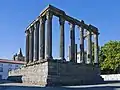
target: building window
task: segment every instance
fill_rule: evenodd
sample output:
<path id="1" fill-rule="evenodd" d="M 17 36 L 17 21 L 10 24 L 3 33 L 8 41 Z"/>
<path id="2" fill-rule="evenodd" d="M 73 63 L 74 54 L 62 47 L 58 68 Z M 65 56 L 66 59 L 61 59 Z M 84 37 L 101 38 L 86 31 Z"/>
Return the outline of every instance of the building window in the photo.
<path id="1" fill-rule="evenodd" d="M 3 67 L 0 67 L 0 72 L 3 72 Z"/>
<path id="2" fill-rule="evenodd" d="M 0 67 L 3 67 L 3 64 L 0 63 Z"/>
<path id="3" fill-rule="evenodd" d="M 0 81 L 2 79 L 2 75 L 0 75 Z"/>
<path id="4" fill-rule="evenodd" d="M 9 68 L 8 71 L 12 71 L 12 68 Z"/>
<path id="5" fill-rule="evenodd" d="M 19 67 L 19 65 L 15 65 L 15 69 L 18 69 Z"/>
<path id="6" fill-rule="evenodd" d="M 12 64 L 9 63 L 8 66 L 11 67 L 12 67 Z"/>
<path id="7" fill-rule="evenodd" d="M 17 65 L 15 65 L 15 67 L 20 67 Z"/>

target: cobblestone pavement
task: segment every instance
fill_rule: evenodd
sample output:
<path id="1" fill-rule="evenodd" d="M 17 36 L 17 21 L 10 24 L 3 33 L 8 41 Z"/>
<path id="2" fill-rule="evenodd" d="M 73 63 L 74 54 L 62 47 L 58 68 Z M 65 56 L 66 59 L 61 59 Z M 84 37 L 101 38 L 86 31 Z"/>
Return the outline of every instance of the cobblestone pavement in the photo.
<path id="1" fill-rule="evenodd" d="M 9 81 L 0 81 L 0 90 L 120 90 L 120 82 L 116 83 L 103 84 L 93 85 L 87 85 L 75 86 L 71 86 L 57 87 L 41 87 L 37 85 L 36 86 L 32 85 L 18 83 L 14 83 Z"/>

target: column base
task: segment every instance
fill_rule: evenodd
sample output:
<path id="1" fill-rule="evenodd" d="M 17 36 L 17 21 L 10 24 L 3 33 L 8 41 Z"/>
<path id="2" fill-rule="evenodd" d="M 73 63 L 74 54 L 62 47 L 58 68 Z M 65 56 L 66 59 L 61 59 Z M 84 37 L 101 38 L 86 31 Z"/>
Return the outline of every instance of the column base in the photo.
<path id="1" fill-rule="evenodd" d="M 66 61 L 66 59 L 62 57 L 60 57 L 61 60 Z"/>
<path id="2" fill-rule="evenodd" d="M 98 63 L 94 63 L 95 68 L 96 67 L 99 67 L 99 64 Z"/>
<path id="3" fill-rule="evenodd" d="M 39 60 L 43 60 L 44 58 L 45 57 L 40 57 Z"/>
<path id="4" fill-rule="evenodd" d="M 33 63 L 33 60 L 31 60 L 27 63 Z"/>
<path id="5" fill-rule="evenodd" d="M 34 62 L 38 61 L 38 59 L 34 59 Z"/>
<path id="6" fill-rule="evenodd" d="M 53 60 L 53 57 L 51 55 L 49 58 L 49 56 L 44 59 L 49 60 Z"/>

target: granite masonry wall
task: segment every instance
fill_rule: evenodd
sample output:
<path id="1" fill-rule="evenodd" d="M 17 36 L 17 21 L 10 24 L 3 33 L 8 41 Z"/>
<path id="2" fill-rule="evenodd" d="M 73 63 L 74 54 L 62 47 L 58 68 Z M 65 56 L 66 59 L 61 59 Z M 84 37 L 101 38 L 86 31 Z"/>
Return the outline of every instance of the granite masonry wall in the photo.
<path id="1" fill-rule="evenodd" d="M 81 64 L 77 64 L 69 62 L 53 61 L 46 61 L 44 62 L 39 63 L 32 65 L 32 64 L 30 65 L 17 70 L 9 72 L 9 79 L 13 80 L 20 81 L 20 79 L 17 79 L 17 77 L 21 76 L 21 81 L 24 83 L 36 84 L 39 85 L 44 86 L 48 85 L 52 86 L 55 85 L 71 85 L 88 84 L 98 83 L 102 82 L 103 79 L 100 76 L 100 72 L 99 68 L 92 65 Z"/>
<path id="2" fill-rule="evenodd" d="M 32 64 L 28 66 L 25 66 L 20 69 L 19 69 L 9 72 L 9 76 L 8 79 L 11 80 L 24 83 L 34 84 L 37 85 L 35 84 L 43 86 L 47 84 L 47 80 L 46 82 L 48 74 L 48 62 L 43 62 L 45 63 L 39 63 L 32 65 Z"/>

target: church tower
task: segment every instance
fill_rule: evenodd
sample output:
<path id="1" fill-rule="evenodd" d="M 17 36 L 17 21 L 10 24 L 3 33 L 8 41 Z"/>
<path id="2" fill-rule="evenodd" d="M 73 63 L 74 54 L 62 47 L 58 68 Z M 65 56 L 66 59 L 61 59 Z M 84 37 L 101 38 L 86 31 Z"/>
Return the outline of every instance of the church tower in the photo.
<path id="1" fill-rule="evenodd" d="M 21 48 L 20 47 L 18 54 L 17 53 L 14 55 L 13 56 L 13 60 L 18 61 L 24 61 L 25 57 L 23 56 Z"/>

